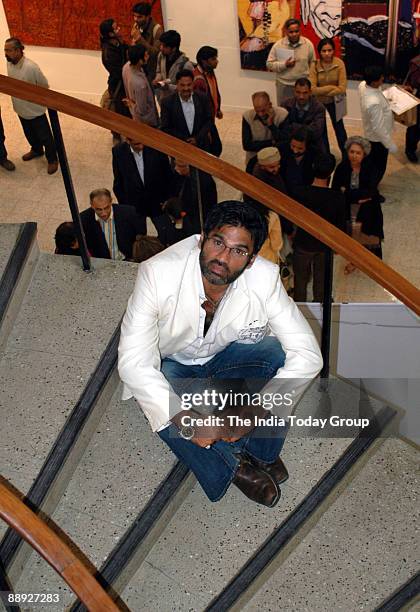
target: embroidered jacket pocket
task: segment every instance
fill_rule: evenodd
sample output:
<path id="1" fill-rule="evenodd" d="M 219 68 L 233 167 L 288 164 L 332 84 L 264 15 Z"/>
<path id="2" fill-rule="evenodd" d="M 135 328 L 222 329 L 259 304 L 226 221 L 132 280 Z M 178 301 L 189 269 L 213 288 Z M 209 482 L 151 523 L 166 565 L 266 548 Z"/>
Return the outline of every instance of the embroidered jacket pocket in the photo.
<path id="1" fill-rule="evenodd" d="M 251 323 L 246 327 L 238 331 L 238 342 L 245 344 L 254 344 L 258 343 L 267 335 L 268 327 L 268 322 L 262 325 L 260 321 L 255 321 Z"/>

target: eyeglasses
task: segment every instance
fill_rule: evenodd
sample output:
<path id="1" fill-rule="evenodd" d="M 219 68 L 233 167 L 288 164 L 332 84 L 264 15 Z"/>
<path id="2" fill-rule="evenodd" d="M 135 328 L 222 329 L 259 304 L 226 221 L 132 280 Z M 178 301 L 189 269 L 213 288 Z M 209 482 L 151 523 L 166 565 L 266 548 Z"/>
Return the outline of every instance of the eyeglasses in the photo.
<path id="1" fill-rule="evenodd" d="M 215 252 L 220 253 L 224 252 L 227 248 L 229 251 L 231 256 L 237 259 L 240 259 L 249 257 L 249 252 L 243 248 L 237 247 L 230 247 L 225 244 L 224 241 L 219 238 L 215 237 L 206 237 L 211 244 Z"/>

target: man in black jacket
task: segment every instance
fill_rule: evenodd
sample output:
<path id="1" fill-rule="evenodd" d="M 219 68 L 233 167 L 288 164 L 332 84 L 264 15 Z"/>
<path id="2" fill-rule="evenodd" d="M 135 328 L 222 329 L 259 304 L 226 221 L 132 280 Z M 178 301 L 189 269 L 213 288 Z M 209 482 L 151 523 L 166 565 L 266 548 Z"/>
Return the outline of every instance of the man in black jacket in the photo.
<path id="1" fill-rule="evenodd" d="M 183 209 L 187 214 L 192 225 L 194 233 L 201 233 L 202 229 L 200 220 L 199 201 L 201 201 L 203 220 L 205 220 L 209 212 L 217 203 L 217 189 L 216 184 L 212 176 L 198 169 L 200 194 L 198 194 L 198 186 L 195 178 L 188 164 L 179 159 L 176 159 L 174 165 L 170 188 L 172 196 L 177 197 L 181 200 Z"/>
<path id="2" fill-rule="evenodd" d="M 309 131 L 305 126 L 301 126 L 293 131 L 290 138 L 290 142 L 280 147 L 281 158 L 280 171 L 282 177 L 285 183 L 288 195 L 294 198 L 295 189 L 303 185 L 310 185 L 313 180 L 313 171 L 312 167 L 315 155 L 315 151 L 311 146 Z"/>
<path id="3" fill-rule="evenodd" d="M 111 194 L 107 188 L 93 190 L 90 195 L 90 207 L 80 214 L 89 253 L 94 257 L 118 260 L 131 259 L 133 244 L 137 234 L 146 234 L 146 224 L 145 219 L 138 216 L 132 206 L 113 205 Z"/>
<path id="4" fill-rule="evenodd" d="M 184 69 L 178 72 L 176 76 L 176 81 L 177 91 L 165 98 L 161 102 L 161 129 L 165 132 L 184 141 L 199 147 L 207 151 L 211 151 L 211 133 L 214 125 L 210 105 L 207 98 L 201 94 L 193 93 L 193 85 L 194 77 L 192 71 Z"/>
<path id="5" fill-rule="evenodd" d="M 153 218 L 162 214 L 161 206 L 171 194 L 169 190 L 170 181 L 172 177 L 168 157 L 156 150 L 145 146 L 138 140 L 127 138 L 127 142 L 122 143 L 112 149 L 114 182 L 113 189 L 119 204 L 135 207 L 139 216 Z"/>
<path id="6" fill-rule="evenodd" d="M 282 106 L 289 112 L 288 116 L 286 120 L 291 132 L 300 126 L 306 126 L 310 132 L 311 139 L 314 146 L 324 153 L 330 153 L 326 123 L 326 114 L 325 107 L 312 95 L 311 82 L 304 77 L 297 80 L 294 87 L 294 98 L 289 98 L 282 102 Z"/>
<path id="7" fill-rule="evenodd" d="M 330 179 L 335 167 L 335 159 L 333 155 L 318 155 L 313 162 L 314 178 L 311 186 L 302 186 L 295 190 L 295 197 L 304 206 L 341 230 L 345 232 L 346 216 L 346 207 L 344 195 L 329 188 Z M 313 278 L 313 302 L 323 302 L 324 292 L 324 278 L 325 254 L 329 247 L 298 226 L 293 243 L 294 294 L 294 301 L 299 302 L 307 302 L 307 288 L 311 275 Z"/>

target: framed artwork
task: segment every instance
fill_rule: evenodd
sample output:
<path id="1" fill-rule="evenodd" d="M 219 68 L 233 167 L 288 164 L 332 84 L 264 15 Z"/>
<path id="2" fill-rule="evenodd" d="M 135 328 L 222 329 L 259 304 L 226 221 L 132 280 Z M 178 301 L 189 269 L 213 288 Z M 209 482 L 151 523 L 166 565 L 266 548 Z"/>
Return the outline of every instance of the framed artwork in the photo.
<path id="1" fill-rule="evenodd" d="M 41 46 L 96 50 L 100 48 L 99 41 L 99 25 L 103 19 L 114 18 L 121 27 L 125 40 L 129 40 L 129 34 L 133 23 L 132 12 L 133 0 L 58 0 L 41 2 L 37 0 L 3 0 L 7 20 L 11 35 L 20 38 L 24 44 Z M 159 23 L 163 24 L 161 4 L 160 0 L 149 0 L 152 7 L 152 14 Z"/>
<path id="2" fill-rule="evenodd" d="M 378 65 L 383 66 L 388 80 L 402 81 L 408 70 L 409 59 L 419 53 L 418 48 L 419 43 L 416 19 L 416 4 L 411 0 L 384 0 L 372 2 L 343 0 L 343 16 L 341 26 L 341 35 L 343 55 L 349 78 L 356 79 L 363 79 L 363 70 L 365 65 Z"/>
<path id="3" fill-rule="evenodd" d="M 419 36 L 420 0 L 331 0 L 237 0 L 238 11 L 241 65 L 242 69 L 265 70 L 266 61 L 272 45 L 283 36 L 284 22 L 291 17 L 299 18 L 302 24 L 302 35 L 310 39 L 316 47 L 321 38 L 335 38 L 337 53 L 345 61 L 349 79 L 362 79 L 364 67 L 369 64 L 383 65 L 389 80 L 403 80 L 407 71 L 409 60 L 419 52 Z"/>

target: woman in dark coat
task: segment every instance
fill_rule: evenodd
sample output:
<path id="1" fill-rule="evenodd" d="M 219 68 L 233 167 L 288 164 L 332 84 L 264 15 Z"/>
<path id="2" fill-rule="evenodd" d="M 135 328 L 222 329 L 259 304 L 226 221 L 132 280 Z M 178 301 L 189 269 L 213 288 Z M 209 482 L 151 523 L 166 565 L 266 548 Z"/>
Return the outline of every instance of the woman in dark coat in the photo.
<path id="1" fill-rule="evenodd" d="M 369 141 L 359 136 L 353 136 L 348 139 L 345 144 L 347 155 L 337 167 L 332 182 L 332 188 L 342 192 L 346 196 L 347 216 L 352 236 L 375 254 L 382 259 L 382 253 L 381 242 L 384 238 L 383 227 L 383 218 L 380 195 L 378 191 L 378 184 L 380 180 L 380 174 L 377 168 L 373 165 L 369 155 L 371 147 Z M 352 273 L 355 269 L 354 264 L 348 263 L 345 268 L 345 274 Z"/>
<path id="2" fill-rule="evenodd" d="M 111 105 L 110 109 L 124 116 L 131 117 L 129 110 L 123 101 L 126 95 L 122 78 L 122 69 L 127 60 L 127 55 L 128 45 L 124 43 L 119 33 L 120 29 L 114 19 L 107 19 L 102 21 L 99 27 L 100 33 L 100 41 L 102 53 L 102 63 L 109 74 L 108 83 L 108 90 L 111 101 Z"/>

